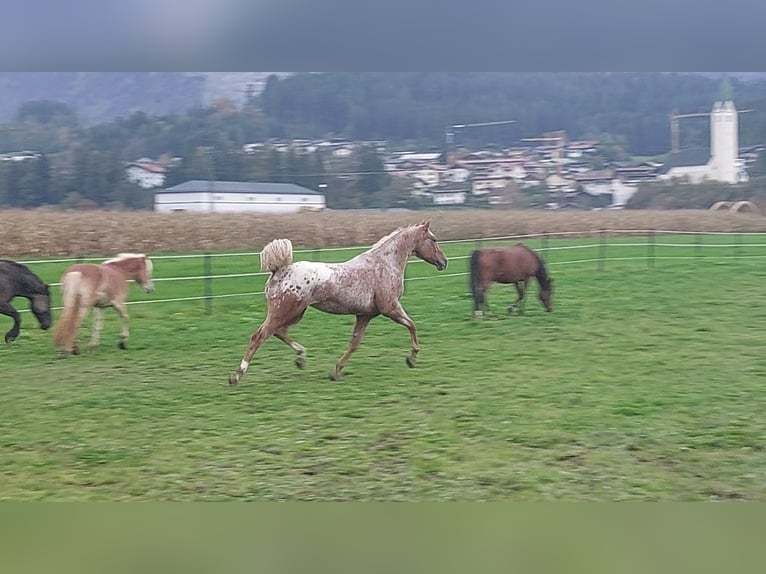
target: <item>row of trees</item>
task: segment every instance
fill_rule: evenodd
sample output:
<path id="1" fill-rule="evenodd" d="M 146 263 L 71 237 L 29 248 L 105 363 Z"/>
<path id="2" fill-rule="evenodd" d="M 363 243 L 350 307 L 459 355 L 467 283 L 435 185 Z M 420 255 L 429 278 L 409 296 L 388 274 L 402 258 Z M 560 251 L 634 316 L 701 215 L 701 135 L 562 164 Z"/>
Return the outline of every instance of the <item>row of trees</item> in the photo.
<path id="1" fill-rule="evenodd" d="M 271 146 L 252 153 L 245 153 L 240 150 L 224 151 L 216 148 L 200 147 L 192 151 L 188 157 L 168 167 L 165 186 L 172 186 L 191 179 L 238 181 L 264 181 L 296 184 L 325 193 L 328 206 L 334 208 L 380 207 L 401 204 L 409 195 L 407 189 L 384 172 L 381 156 L 372 147 L 362 147 L 353 159 L 342 162 L 334 162 L 332 172 L 326 169 L 327 161 L 321 152 L 305 154 L 291 150 L 282 152 Z M 0 161 L 0 206 L 27 208 L 45 205 L 61 205 L 67 207 L 103 207 L 152 208 L 154 191 L 142 189 L 125 178 L 125 165 L 114 152 L 88 149 L 79 145 L 69 153 L 47 155 L 16 161 Z"/>

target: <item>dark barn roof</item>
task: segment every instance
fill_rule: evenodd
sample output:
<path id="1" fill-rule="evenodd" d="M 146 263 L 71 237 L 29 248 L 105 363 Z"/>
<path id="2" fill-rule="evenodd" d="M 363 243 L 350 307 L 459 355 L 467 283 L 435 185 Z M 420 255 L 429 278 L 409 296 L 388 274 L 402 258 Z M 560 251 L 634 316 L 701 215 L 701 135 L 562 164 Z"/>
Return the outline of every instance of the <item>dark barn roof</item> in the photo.
<path id="1" fill-rule="evenodd" d="M 665 174 L 671 169 L 676 167 L 702 166 L 707 164 L 710 158 L 710 150 L 707 148 L 688 148 L 675 153 L 668 154 L 666 161 L 658 171 L 661 174 Z"/>
<path id="2" fill-rule="evenodd" d="M 190 180 L 178 185 L 163 189 L 160 193 L 185 193 L 206 192 L 229 193 L 262 194 L 303 195 L 323 195 L 318 192 L 308 188 L 289 183 L 251 182 L 243 182 L 196 180 Z"/>

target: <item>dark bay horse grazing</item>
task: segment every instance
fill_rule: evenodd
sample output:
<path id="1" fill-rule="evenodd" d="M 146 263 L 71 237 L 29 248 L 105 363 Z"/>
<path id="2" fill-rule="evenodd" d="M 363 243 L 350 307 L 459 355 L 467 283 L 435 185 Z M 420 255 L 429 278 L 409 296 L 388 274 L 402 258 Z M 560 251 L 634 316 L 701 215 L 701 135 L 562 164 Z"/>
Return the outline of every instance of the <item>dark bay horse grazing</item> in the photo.
<path id="1" fill-rule="evenodd" d="M 508 310 L 510 314 L 514 308 L 518 308 L 519 313 L 523 313 L 526 289 L 531 277 L 535 276 L 539 288 L 538 295 L 546 311 L 550 312 L 553 308 L 552 298 L 553 280 L 549 275 L 542 259 L 531 249 L 519 243 L 509 247 L 493 247 L 483 248 L 473 251 L 470 260 L 470 283 L 474 304 L 474 317 L 481 317 L 486 303 L 486 292 L 492 282 L 515 285 L 518 297 Z"/>
<path id="2" fill-rule="evenodd" d="M 411 351 L 405 362 L 410 367 L 414 367 L 419 348 L 415 325 L 403 308 L 399 300 L 402 294 L 404 272 L 409 256 L 414 255 L 442 270 L 447 267 L 447 260 L 430 228 L 430 223 L 423 220 L 420 224 L 398 229 L 380 240 L 367 251 L 343 263 L 333 264 L 306 261 L 292 262 L 292 243 L 287 239 L 277 239 L 267 244 L 261 253 L 261 268 L 270 271 L 271 275 L 266 283 L 267 313 L 266 319 L 250 338 L 250 342 L 238 369 L 228 377 L 231 385 L 237 384 L 246 371 L 256 351 L 266 339 L 273 335 L 293 349 L 297 355 L 296 364 L 301 369 L 305 363 L 306 349 L 288 336 L 288 329 L 300 321 L 309 306 L 331 314 L 354 314 L 356 319 L 349 347 L 338 361 L 330 375 L 331 380 L 339 380 L 343 369 L 352 354 L 358 347 L 370 321 L 378 315 L 382 315 L 406 327 L 411 335 Z"/>
<path id="3" fill-rule="evenodd" d="M 20 330 L 20 315 L 10 303 L 13 298 L 17 296 L 25 297 L 30 301 L 31 309 L 43 330 L 47 330 L 51 325 L 52 321 L 51 316 L 49 286 L 23 264 L 8 260 L 0 260 L 0 314 L 10 316 L 14 322 L 13 326 L 5 335 L 5 342 L 10 343 L 18 337 Z"/>
<path id="4" fill-rule="evenodd" d="M 62 276 L 61 282 L 63 310 L 54 332 L 54 345 L 63 349 L 66 355 L 79 353 L 77 342 L 77 331 L 91 308 L 95 309 L 92 336 L 90 347 L 94 348 L 99 345 L 100 333 L 103 327 L 103 309 L 112 306 L 120 316 L 121 324 L 121 333 L 118 343 L 119 348 L 126 349 L 129 332 L 127 307 L 125 303 L 128 292 L 128 280 L 134 280 L 147 292 L 153 291 L 152 273 L 153 269 L 152 261 L 144 254 L 123 253 L 114 258 L 99 264 L 76 264 L 69 267 Z"/>

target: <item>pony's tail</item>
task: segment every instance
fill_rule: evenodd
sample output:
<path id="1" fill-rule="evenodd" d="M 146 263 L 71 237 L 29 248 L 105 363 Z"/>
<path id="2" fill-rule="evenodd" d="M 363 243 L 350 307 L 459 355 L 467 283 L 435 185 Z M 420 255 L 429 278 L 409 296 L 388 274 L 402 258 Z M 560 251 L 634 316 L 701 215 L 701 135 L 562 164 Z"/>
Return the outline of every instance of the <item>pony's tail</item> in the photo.
<path id="1" fill-rule="evenodd" d="M 474 312 L 482 310 L 484 303 L 484 295 L 480 288 L 480 271 L 479 266 L 480 250 L 474 250 L 471 255 L 470 260 L 470 286 L 474 304 Z"/>
<path id="2" fill-rule="evenodd" d="M 62 300 L 63 308 L 62 313 L 54 328 L 53 337 L 54 346 L 66 348 L 70 346 L 76 332 L 79 326 L 81 301 L 80 292 L 80 283 L 82 276 L 80 272 L 72 272 L 65 275 L 61 282 L 62 292 Z"/>
<path id="3" fill-rule="evenodd" d="M 293 257 L 293 247 L 290 239 L 275 239 L 266 245 L 260 253 L 260 266 L 261 270 L 267 270 L 273 273 L 282 268 L 291 264 Z"/>

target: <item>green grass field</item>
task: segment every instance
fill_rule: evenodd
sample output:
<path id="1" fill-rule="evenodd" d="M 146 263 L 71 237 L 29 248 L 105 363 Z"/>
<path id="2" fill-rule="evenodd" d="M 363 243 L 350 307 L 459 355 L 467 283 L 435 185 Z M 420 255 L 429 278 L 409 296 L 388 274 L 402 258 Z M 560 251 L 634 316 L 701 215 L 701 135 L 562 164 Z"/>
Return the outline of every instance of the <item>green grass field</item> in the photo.
<path id="1" fill-rule="evenodd" d="M 695 236 L 656 236 L 653 268 L 646 256 L 653 251 L 645 237 L 611 238 L 600 271 L 598 238 L 551 240 L 545 255 L 556 282 L 555 311 L 547 315 L 537 303 L 534 283 L 525 316 L 505 316 L 513 287 L 495 286 L 488 297 L 494 313 L 480 322 L 472 320 L 465 271 L 474 242 L 444 245 L 452 262 L 443 274 L 422 263 L 410 263 L 404 305 L 417 325 L 422 346 L 417 369 L 404 366 L 410 343 L 406 329 L 380 317 L 372 323 L 342 382 L 329 382 L 327 374 L 346 347 L 354 320 L 310 310 L 291 334 L 309 350 L 306 370 L 296 370 L 292 351 L 274 338 L 261 348 L 239 388 L 228 388 L 227 376 L 238 365 L 250 335 L 265 315 L 263 294 L 214 298 L 209 316 L 202 299 L 148 304 L 152 301 L 202 296 L 204 282 L 163 279 L 205 275 L 201 258 L 155 258 L 156 292 L 148 296 L 132 286 L 130 350 L 117 350 L 118 320 L 109 310 L 100 350 L 65 360 L 56 358 L 48 332 L 39 331 L 30 313 L 24 313 L 21 336 L 15 343 L 0 347 L 0 500 L 653 500 L 766 499 L 766 355 L 764 349 L 766 250 L 764 236 L 705 236 L 698 248 Z M 252 273 L 258 267 L 256 255 L 212 258 L 213 274 Z M 259 292 L 263 276 L 215 279 L 214 295 Z M 345 260 L 358 250 L 298 253 L 306 259 Z M 31 265 L 45 280 L 56 282 L 66 263 Z M 1 318 L 0 331 L 8 330 L 11 321 Z M 544 244 L 537 238 L 528 244 L 538 250 Z"/>

